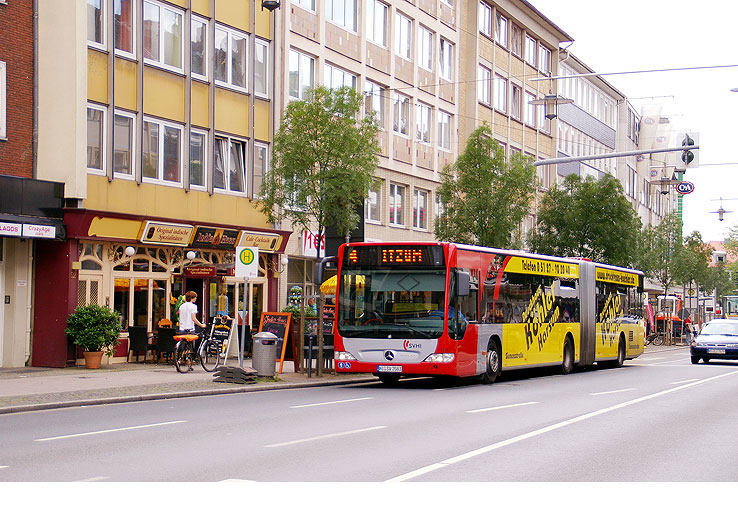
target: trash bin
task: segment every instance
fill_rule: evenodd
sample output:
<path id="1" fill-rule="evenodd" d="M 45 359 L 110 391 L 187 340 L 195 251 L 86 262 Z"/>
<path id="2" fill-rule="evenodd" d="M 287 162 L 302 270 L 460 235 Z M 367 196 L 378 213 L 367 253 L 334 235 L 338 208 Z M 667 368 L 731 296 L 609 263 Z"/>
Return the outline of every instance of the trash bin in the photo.
<path id="1" fill-rule="evenodd" d="M 253 336 L 252 365 L 258 376 L 267 377 L 273 377 L 275 372 L 277 349 L 277 343 L 278 337 L 274 334 L 270 332 L 259 332 Z"/>

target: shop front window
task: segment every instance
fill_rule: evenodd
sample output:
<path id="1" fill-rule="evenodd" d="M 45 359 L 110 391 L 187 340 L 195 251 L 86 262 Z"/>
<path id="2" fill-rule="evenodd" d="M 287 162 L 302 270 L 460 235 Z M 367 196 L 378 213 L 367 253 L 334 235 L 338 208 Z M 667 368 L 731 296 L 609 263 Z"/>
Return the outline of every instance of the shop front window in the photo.
<path id="1" fill-rule="evenodd" d="M 148 279 L 134 279 L 133 306 L 132 325 L 148 327 Z"/>
<path id="2" fill-rule="evenodd" d="M 114 308 L 118 313 L 122 329 L 126 330 L 130 324 L 129 319 L 130 280 L 125 278 L 115 278 L 114 300 L 113 301 Z"/>
<path id="3" fill-rule="evenodd" d="M 167 280 L 153 280 L 152 295 L 152 321 L 151 328 L 155 329 L 161 319 L 166 318 L 167 304 L 166 305 L 167 296 L 166 292 L 167 286 Z"/>

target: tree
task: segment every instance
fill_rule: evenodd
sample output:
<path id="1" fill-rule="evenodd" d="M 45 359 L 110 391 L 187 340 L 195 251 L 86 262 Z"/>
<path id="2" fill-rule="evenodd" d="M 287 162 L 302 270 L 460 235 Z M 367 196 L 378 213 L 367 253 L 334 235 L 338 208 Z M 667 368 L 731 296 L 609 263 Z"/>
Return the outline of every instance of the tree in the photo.
<path id="1" fill-rule="evenodd" d="M 676 283 L 676 276 L 680 274 L 679 263 L 680 257 L 678 253 L 684 250 L 682 238 L 682 222 L 676 214 L 670 213 L 664 217 L 658 226 L 646 226 L 641 233 L 638 255 L 636 266 L 644 272 L 645 276 L 659 282 L 664 291 L 664 295 L 667 295 L 668 289 Z"/>
<path id="2" fill-rule="evenodd" d="M 614 178 L 606 176 L 599 180 L 588 177 L 583 181 L 578 175 L 568 175 L 561 186 L 554 186 L 544 195 L 538 213 L 536 229 L 529 233 L 528 243 L 532 251 L 564 257 L 580 257 L 620 266 L 631 266 L 634 261 L 641 222 L 628 200 L 624 196 L 621 184 Z"/>
<path id="3" fill-rule="evenodd" d="M 493 138 L 491 129 L 485 124 L 470 134 L 464 151 L 452 165 L 445 168 L 441 176 L 442 182 L 438 190 L 443 213 L 434 227 L 437 239 L 484 246 L 505 248 L 510 246 L 513 233 L 528 211 L 535 190 L 536 170 L 527 158 L 515 152 L 506 162 L 503 150 Z"/>
<path id="4" fill-rule="evenodd" d="M 334 226 L 339 234 L 348 234 L 358 223 L 357 207 L 362 205 L 370 187 L 378 159 L 377 127 L 373 113 L 361 116 L 363 102 L 361 96 L 351 88 L 330 89 L 319 87 L 312 90 L 308 100 L 291 102 L 286 109 L 281 125 L 274 138 L 272 169 L 265 175 L 258 207 L 272 223 L 286 218 L 316 235 L 318 240 L 323 238 L 326 225 Z"/>
<path id="5" fill-rule="evenodd" d="M 711 277 L 709 274 L 709 263 L 711 260 L 711 248 L 703 241 L 700 233 L 696 231 L 684 238 L 683 249 L 676 253 L 674 269 L 675 279 L 679 284 L 687 284 L 693 281 L 700 287 L 704 289 L 707 282 Z"/>

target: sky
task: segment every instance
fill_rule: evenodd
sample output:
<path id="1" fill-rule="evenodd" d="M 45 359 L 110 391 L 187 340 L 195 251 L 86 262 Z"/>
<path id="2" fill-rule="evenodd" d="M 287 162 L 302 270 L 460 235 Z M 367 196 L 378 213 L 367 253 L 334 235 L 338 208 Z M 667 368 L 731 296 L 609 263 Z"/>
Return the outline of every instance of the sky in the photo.
<path id="1" fill-rule="evenodd" d="M 713 0 L 690 2 L 679 0 L 622 0 L 613 3 L 588 0 L 530 0 L 528 1 L 575 41 L 567 49 L 595 71 L 601 73 L 674 68 L 738 65 L 738 29 L 735 24 L 735 13 L 738 9 L 728 2 Z M 669 117 L 677 132 L 690 130 L 699 133 L 699 168 L 687 170 L 683 179 L 695 184 L 695 190 L 684 198 L 684 235 L 699 230 L 704 241 L 722 241 L 729 233 L 730 227 L 738 227 L 738 135 L 736 119 L 738 115 L 738 92 L 731 92 L 731 88 L 738 88 L 738 66 L 721 69 L 657 72 L 602 77 L 624 94 L 639 111 L 644 107 L 663 105 L 661 114 Z M 721 223 L 716 212 L 721 205 L 727 211 Z"/>

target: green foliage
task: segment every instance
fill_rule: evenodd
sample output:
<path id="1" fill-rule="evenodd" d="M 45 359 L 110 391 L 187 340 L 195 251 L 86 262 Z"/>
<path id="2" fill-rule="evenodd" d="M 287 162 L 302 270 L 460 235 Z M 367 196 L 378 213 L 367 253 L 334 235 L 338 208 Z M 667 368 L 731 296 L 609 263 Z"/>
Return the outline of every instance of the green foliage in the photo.
<path id="1" fill-rule="evenodd" d="M 360 218 L 356 212 L 361 207 L 371 185 L 378 158 L 377 127 L 373 112 L 361 117 L 363 102 L 361 94 L 348 87 L 332 90 L 319 86 L 310 92 L 310 100 L 290 102 L 274 139 L 272 167 L 264 178 L 258 207 L 272 223 L 288 218 L 294 224 L 312 232 L 317 224 L 317 236 L 323 236 L 325 226 L 334 226 L 339 234 L 346 234 L 356 227 Z"/>
<path id="2" fill-rule="evenodd" d="M 469 138 L 465 149 L 454 164 L 444 169 L 441 176 L 442 180 L 438 192 L 444 212 L 436 223 L 435 236 L 441 240 L 492 247 L 507 248 L 514 244 L 513 233 L 527 213 L 535 191 L 536 171 L 529 159 L 515 152 L 506 162 L 503 150 L 494 138 L 490 127 L 486 124 L 473 131 Z"/>
<path id="3" fill-rule="evenodd" d="M 117 312 L 106 307 L 95 305 L 79 306 L 68 317 L 65 332 L 73 342 L 85 351 L 102 351 L 108 356 L 112 356 L 119 342 L 118 338 L 121 331 L 120 321 Z"/>
<path id="4" fill-rule="evenodd" d="M 660 283 L 665 295 L 668 289 L 676 283 L 675 276 L 677 272 L 676 253 L 683 250 L 682 237 L 682 224 L 677 215 L 671 213 L 664 217 L 659 225 L 655 226 L 648 225 L 642 230 L 639 245 L 638 268 L 642 270 L 647 277 L 655 280 Z"/>
<path id="5" fill-rule="evenodd" d="M 568 175 L 561 186 L 553 186 L 544 196 L 539 209 L 536 229 L 529 233 L 528 244 L 532 251 L 564 257 L 581 257 L 604 263 L 623 266 L 633 266 L 636 259 L 638 240 L 641 222 L 629 201 L 625 198 L 621 184 L 614 178 L 606 176 L 599 180 L 588 177 L 583 181 L 578 175 Z"/>
<path id="6" fill-rule="evenodd" d="M 297 305 L 288 305 L 282 309 L 282 312 L 287 312 L 292 313 L 296 317 L 301 315 L 301 308 Z M 314 318 L 318 316 L 316 314 L 311 307 L 305 306 L 307 307 L 302 308 L 302 316 L 309 318 Z"/>

